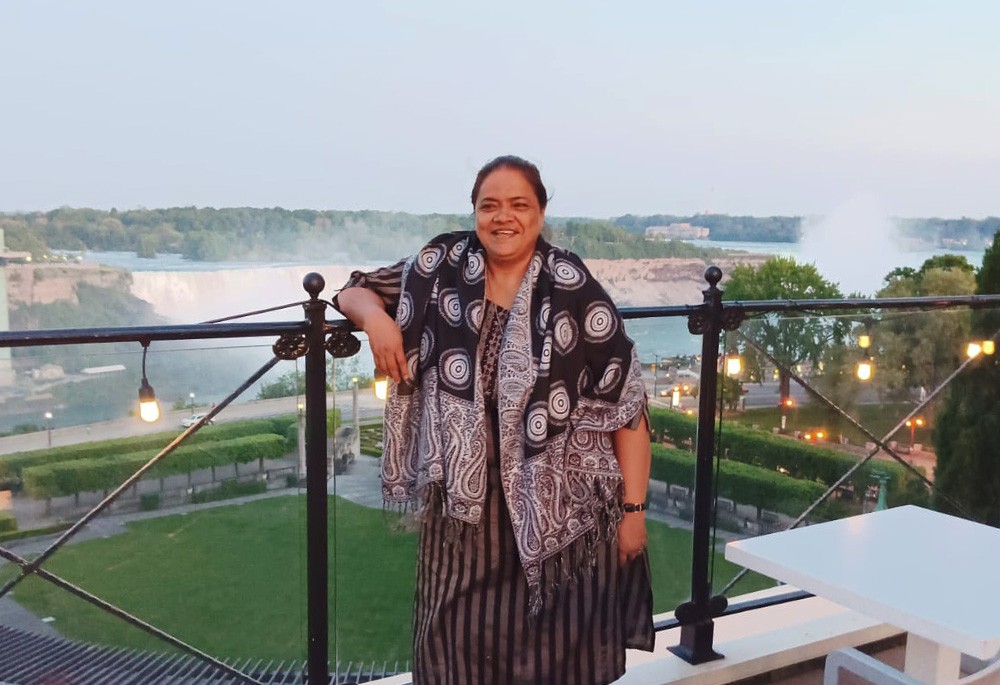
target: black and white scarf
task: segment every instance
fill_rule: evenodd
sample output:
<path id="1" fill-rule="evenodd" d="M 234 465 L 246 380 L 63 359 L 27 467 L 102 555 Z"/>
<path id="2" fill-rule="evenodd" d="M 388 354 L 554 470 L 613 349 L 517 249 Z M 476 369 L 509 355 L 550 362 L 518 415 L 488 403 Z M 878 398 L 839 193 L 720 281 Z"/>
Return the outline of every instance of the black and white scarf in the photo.
<path id="1" fill-rule="evenodd" d="M 645 406 L 645 390 L 635 350 L 613 303 L 579 258 L 540 239 L 512 306 L 501 343 L 497 372 L 500 472 L 519 554 L 532 595 L 532 612 L 540 606 L 543 590 L 550 591 L 591 561 L 595 543 L 615 538 L 622 515 L 623 481 L 613 447 L 612 432 L 628 424 Z M 385 412 L 385 433 L 382 469 L 383 496 L 388 504 L 422 504 L 431 490 L 440 493 L 442 514 L 472 527 L 479 525 L 486 496 L 487 466 L 486 407 L 477 374 L 477 355 L 485 308 L 486 253 L 474 232 L 439 235 L 406 263 L 397 314 L 412 383 L 391 384 Z M 591 554 L 572 554 L 581 568 L 569 569 L 568 550 L 575 544 Z"/>

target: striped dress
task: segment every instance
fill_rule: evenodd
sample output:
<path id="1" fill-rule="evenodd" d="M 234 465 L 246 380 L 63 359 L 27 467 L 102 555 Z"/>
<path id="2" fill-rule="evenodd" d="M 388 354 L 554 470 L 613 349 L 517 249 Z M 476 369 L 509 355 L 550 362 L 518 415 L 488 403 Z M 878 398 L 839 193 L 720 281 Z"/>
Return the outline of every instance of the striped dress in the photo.
<path id="1" fill-rule="evenodd" d="M 529 589 L 521 566 L 500 476 L 495 396 L 497 357 L 508 312 L 489 301 L 485 315 L 479 351 L 479 381 L 487 398 L 489 431 L 487 496 L 481 526 L 473 535 L 449 536 L 449 521 L 439 516 L 426 516 L 421 525 L 413 622 L 414 685 L 599 685 L 612 682 L 624 674 L 625 648 L 653 649 L 652 606 L 648 559 L 644 554 L 620 569 L 617 562 L 617 543 L 600 544 L 592 572 L 560 587 L 546 598 L 540 616 L 528 617 Z M 382 295 L 390 312 L 398 301 L 402 262 L 369 274 L 354 273 L 347 286 L 367 287 Z"/>

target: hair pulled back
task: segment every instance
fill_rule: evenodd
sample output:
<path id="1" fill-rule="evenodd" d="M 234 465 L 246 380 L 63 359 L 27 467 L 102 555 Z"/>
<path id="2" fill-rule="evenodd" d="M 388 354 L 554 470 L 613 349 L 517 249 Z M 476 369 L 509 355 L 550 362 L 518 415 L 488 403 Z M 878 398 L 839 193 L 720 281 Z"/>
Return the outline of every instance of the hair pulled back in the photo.
<path id="1" fill-rule="evenodd" d="M 514 155 L 506 155 L 497 157 L 486 164 L 478 171 L 471 193 L 471 201 L 474 209 L 482 185 L 486 178 L 494 171 L 501 168 L 509 168 L 520 172 L 525 178 L 533 190 L 540 207 L 544 212 L 548 201 L 548 195 L 537 167 L 529 161 Z"/>

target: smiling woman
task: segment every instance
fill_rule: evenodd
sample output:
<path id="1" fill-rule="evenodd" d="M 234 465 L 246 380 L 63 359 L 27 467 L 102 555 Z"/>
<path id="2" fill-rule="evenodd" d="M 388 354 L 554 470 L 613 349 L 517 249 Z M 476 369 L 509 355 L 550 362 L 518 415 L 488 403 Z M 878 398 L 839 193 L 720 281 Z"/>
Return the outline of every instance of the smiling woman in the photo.
<path id="1" fill-rule="evenodd" d="M 421 521 L 414 623 L 414 682 L 422 685 L 440 683 L 609 683 L 623 674 L 625 647 L 653 649 L 652 608 L 644 509 L 650 464 L 645 390 L 635 350 L 611 301 L 577 256 L 540 239 L 548 199 L 536 166 L 522 159 L 505 155 L 480 170 L 471 193 L 477 230 L 439 235 L 412 258 L 368 274 L 356 272 L 334 301 L 337 307 L 367 333 L 376 365 L 392 379 L 386 410 L 381 492 L 387 504 L 419 511 Z"/>

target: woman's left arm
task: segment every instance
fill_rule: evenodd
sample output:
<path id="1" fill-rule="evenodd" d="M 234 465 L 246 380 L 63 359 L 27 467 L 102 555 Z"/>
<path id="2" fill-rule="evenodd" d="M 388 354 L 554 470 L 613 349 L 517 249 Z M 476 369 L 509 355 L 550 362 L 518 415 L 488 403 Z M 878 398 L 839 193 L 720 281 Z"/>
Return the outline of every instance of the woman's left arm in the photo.
<path id="1" fill-rule="evenodd" d="M 635 429 L 628 426 L 618 429 L 613 436 L 614 450 L 624 479 L 625 503 L 645 503 L 650 472 L 651 452 L 648 426 L 644 415 Z M 626 561 L 639 555 L 646 546 L 647 538 L 645 523 L 645 511 L 625 513 L 618 530 L 619 556 L 619 565 L 623 566 Z"/>

